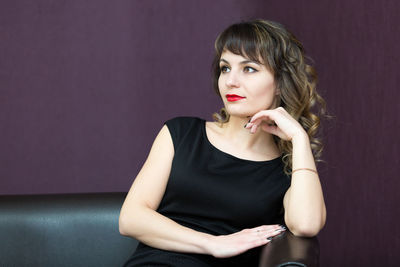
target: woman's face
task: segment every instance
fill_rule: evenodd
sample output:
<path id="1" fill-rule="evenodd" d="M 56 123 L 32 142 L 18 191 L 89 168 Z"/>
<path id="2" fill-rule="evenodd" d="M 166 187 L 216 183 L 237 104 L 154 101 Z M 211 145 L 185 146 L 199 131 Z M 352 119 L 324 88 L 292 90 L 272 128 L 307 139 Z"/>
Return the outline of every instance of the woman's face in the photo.
<path id="1" fill-rule="evenodd" d="M 275 100 L 278 92 L 275 86 L 274 77 L 272 73 L 268 70 L 266 66 L 253 61 L 240 55 L 233 54 L 229 51 L 224 51 L 221 56 L 219 64 L 221 72 L 218 81 L 219 91 L 227 111 L 232 116 L 245 117 L 252 116 L 259 111 L 267 109 L 275 108 Z"/>

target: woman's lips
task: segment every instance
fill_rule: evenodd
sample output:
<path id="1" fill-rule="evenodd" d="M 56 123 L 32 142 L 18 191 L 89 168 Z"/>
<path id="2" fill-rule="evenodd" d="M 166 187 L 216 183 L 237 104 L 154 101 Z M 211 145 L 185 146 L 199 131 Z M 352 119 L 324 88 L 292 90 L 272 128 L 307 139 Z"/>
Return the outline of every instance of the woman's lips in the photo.
<path id="1" fill-rule="evenodd" d="M 232 102 L 240 100 L 246 98 L 244 97 L 233 94 L 227 94 L 226 97 L 229 102 Z"/>

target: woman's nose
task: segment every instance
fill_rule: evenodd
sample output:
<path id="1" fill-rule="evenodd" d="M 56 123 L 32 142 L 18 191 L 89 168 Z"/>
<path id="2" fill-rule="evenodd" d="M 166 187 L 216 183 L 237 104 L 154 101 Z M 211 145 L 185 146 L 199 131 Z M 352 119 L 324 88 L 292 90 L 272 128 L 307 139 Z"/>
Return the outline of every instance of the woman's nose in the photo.
<path id="1" fill-rule="evenodd" d="M 238 78 L 236 74 L 232 72 L 230 72 L 228 76 L 226 81 L 226 85 L 230 88 L 234 88 L 239 87 L 239 83 Z"/>

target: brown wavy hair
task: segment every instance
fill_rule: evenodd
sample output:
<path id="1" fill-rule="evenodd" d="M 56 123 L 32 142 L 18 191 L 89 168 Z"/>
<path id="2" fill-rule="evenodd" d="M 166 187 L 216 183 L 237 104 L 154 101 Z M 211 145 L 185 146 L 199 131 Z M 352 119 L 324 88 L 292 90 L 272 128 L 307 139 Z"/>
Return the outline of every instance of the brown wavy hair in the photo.
<path id="1" fill-rule="evenodd" d="M 278 106 L 282 106 L 288 113 L 300 123 L 307 133 L 309 137 L 313 154 L 316 161 L 320 161 L 323 148 L 322 142 L 317 136 L 320 124 L 321 117 L 326 115 L 326 104 L 324 100 L 316 91 L 317 75 L 315 69 L 311 65 L 311 59 L 306 57 L 303 46 L 297 38 L 282 25 L 276 22 L 263 20 L 253 20 L 255 21 L 244 22 L 231 25 L 218 36 L 215 42 L 215 55 L 212 66 L 213 74 L 213 86 L 216 93 L 220 96 L 218 85 L 218 81 L 221 71 L 219 65 L 220 58 L 224 51 L 229 51 L 235 54 L 240 55 L 258 63 L 263 64 L 274 74 L 275 83 L 280 92 L 278 102 Z M 287 175 L 291 174 L 292 166 L 292 145 L 290 141 L 285 141 L 274 135 L 275 141 L 282 154 L 282 158 L 284 163 L 284 170 Z M 217 122 L 224 123 L 229 121 L 229 115 L 223 107 L 219 112 L 212 115 Z"/>

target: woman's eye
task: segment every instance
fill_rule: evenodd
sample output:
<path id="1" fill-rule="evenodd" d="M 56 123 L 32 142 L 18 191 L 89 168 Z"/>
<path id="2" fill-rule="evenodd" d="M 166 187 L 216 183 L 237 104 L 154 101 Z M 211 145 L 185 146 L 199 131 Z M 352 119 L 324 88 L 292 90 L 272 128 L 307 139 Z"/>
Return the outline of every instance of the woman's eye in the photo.
<path id="1" fill-rule="evenodd" d="M 222 66 L 221 65 L 220 70 L 222 73 L 229 72 L 230 71 L 228 67 L 226 66 Z"/>
<path id="2" fill-rule="evenodd" d="M 247 72 L 252 73 L 257 71 L 257 70 L 251 67 L 247 66 L 245 67 L 244 68 L 244 72 Z"/>

